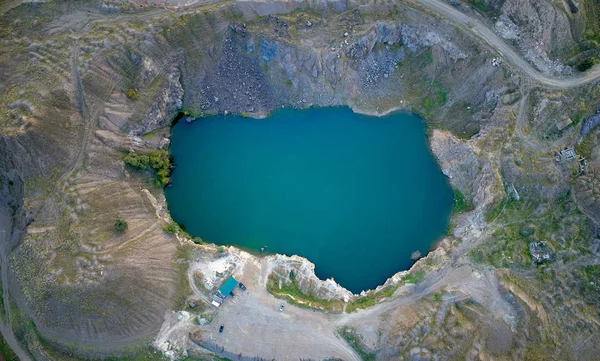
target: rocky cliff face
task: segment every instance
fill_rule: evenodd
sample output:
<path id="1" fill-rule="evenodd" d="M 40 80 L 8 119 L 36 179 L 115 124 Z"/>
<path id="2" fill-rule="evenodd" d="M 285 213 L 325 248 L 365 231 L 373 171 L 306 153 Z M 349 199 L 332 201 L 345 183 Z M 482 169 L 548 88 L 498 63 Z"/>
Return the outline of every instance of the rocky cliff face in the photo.
<path id="1" fill-rule="evenodd" d="M 496 32 L 503 38 L 517 46 L 528 60 L 540 71 L 548 74 L 567 75 L 572 73 L 572 69 L 563 65 L 562 59 L 569 56 L 569 50 L 576 45 L 572 35 L 568 16 L 563 8 L 557 7 L 550 1 L 543 0 L 534 2 L 517 0 L 507 0 L 495 5 L 501 15 L 497 19 L 494 25 Z"/>

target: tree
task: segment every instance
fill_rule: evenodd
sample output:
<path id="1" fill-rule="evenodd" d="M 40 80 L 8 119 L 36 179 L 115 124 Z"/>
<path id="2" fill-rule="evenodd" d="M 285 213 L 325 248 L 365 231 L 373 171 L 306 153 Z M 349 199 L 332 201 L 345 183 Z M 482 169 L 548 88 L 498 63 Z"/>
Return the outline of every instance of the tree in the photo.
<path id="1" fill-rule="evenodd" d="M 126 94 L 129 99 L 136 100 L 138 98 L 137 91 L 135 89 L 131 88 L 127 90 Z"/>
<path id="2" fill-rule="evenodd" d="M 157 183 L 162 186 L 166 186 L 169 182 L 170 164 L 170 160 L 167 152 L 163 150 L 154 150 L 149 154 L 149 158 L 150 166 L 155 170 L 157 178 Z"/>
<path id="3" fill-rule="evenodd" d="M 114 228 L 117 233 L 121 233 L 125 232 L 128 228 L 128 224 L 125 220 L 119 219 L 117 219 L 114 224 Z"/>
<path id="4" fill-rule="evenodd" d="M 167 225 L 164 226 L 163 229 L 165 232 L 171 235 L 175 234 L 179 229 L 178 225 L 174 222 L 172 222 Z"/>
<path id="5" fill-rule="evenodd" d="M 156 187 L 163 187 L 167 185 L 170 180 L 169 176 L 171 168 L 171 162 L 167 150 L 154 150 L 145 154 L 131 153 L 127 154 L 123 159 L 125 163 L 129 166 L 137 169 L 146 170 L 151 167 L 154 171 L 156 176 L 155 183 Z"/>
<path id="6" fill-rule="evenodd" d="M 590 57 L 591 58 L 587 58 L 579 62 L 576 66 L 577 70 L 581 72 L 583 72 L 591 68 L 592 68 L 595 63 L 595 61 L 594 59 Z"/>
<path id="7" fill-rule="evenodd" d="M 140 169 L 147 169 L 150 163 L 150 158 L 146 155 L 140 155 L 136 153 L 130 153 L 125 156 L 124 161 L 126 164 L 132 167 Z"/>

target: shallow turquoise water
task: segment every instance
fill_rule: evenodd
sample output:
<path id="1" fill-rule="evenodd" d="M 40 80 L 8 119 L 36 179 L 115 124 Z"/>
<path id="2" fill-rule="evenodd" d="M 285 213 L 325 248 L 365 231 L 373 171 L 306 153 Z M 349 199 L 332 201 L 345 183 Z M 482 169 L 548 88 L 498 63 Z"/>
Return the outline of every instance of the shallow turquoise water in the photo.
<path id="1" fill-rule="evenodd" d="M 424 123 L 416 115 L 396 114 L 381 119 L 354 114 L 348 107 L 303 110 L 280 110 L 267 119 L 258 120 L 232 116 L 217 116 L 200 119 L 193 123 L 180 122 L 173 128 L 171 151 L 177 165 L 172 175 L 172 187 L 166 189 L 166 196 L 173 219 L 183 225 L 191 235 L 200 237 L 206 241 L 256 250 L 265 245 L 269 253 L 297 254 L 305 257 L 316 264 L 316 273 L 320 278 L 333 277 L 343 286 L 354 292 L 377 287 L 393 274 L 412 266 L 411 253 L 417 249 L 424 255 L 446 231 L 453 200 L 452 191 L 427 146 Z"/>

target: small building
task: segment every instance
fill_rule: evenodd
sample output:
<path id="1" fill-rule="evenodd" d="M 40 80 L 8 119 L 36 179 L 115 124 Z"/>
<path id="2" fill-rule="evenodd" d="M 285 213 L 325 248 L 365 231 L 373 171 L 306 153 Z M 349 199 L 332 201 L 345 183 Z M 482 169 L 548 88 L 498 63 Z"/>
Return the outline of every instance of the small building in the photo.
<path id="1" fill-rule="evenodd" d="M 559 162 L 565 161 L 572 160 L 576 158 L 576 153 L 573 147 L 569 148 L 566 148 L 556 153 L 556 161 Z"/>
<path id="2" fill-rule="evenodd" d="M 238 284 L 239 283 L 234 277 L 230 276 L 219 289 L 217 293 L 224 299 L 225 298 L 233 291 Z"/>
<path id="3" fill-rule="evenodd" d="M 216 307 L 220 307 L 225 298 L 235 289 L 239 282 L 233 278 L 231 275 L 213 296 L 212 298 L 211 304 Z"/>
<path id="4" fill-rule="evenodd" d="M 223 302 L 224 298 L 220 297 L 218 294 L 214 294 L 212 298 L 211 304 L 216 307 L 220 307 L 221 303 Z"/>

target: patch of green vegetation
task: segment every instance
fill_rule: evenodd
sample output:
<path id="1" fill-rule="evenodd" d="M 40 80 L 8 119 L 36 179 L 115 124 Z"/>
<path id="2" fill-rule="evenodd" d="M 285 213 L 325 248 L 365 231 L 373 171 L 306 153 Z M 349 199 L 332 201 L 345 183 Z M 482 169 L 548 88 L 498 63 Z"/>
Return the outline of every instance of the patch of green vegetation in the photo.
<path id="1" fill-rule="evenodd" d="M 489 210 L 485 213 L 484 218 L 486 222 L 491 222 L 495 220 L 504 212 L 506 207 L 512 207 L 516 206 L 518 202 L 514 201 L 513 199 L 508 197 L 503 197 L 498 204 Z"/>
<path id="2" fill-rule="evenodd" d="M 201 245 L 204 244 L 206 244 L 206 242 L 205 242 L 199 237 L 193 237 L 192 240 L 193 243 Z"/>
<path id="3" fill-rule="evenodd" d="M 174 308 L 177 309 L 185 308 L 187 305 L 186 299 L 193 294 L 187 275 L 187 271 L 189 266 L 189 262 L 191 258 L 191 252 L 190 247 L 182 246 L 178 246 L 176 252 L 174 260 L 175 267 L 177 271 L 177 285 L 176 289 L 177 291 L 174 302 Z"/>
<path id="4" fill-rule="evenodd" d="M 114 229 L 117 233 L 121 233 L 125 232 L 128 228 L 128 223 L 124 220 L 120 219 L 116 219 L 114 223 Z"/>
<path id="5" fill-rule="evenodd" d="M 436 129 L 447 130 L 451 132 L 458 138 L 467 140 L 480 131 L 479 126 L 477 122 L 473 121 L 473 114 L 475 114 L 477 109 L 476 106 L 463 100 L 457 100 L 451 105 L 449 107 L 446 111 L 443 119 L 438 119 L 434 124 Z"/>
<path id="6" fill-rule="evenodd" d="M 579 109 L 572 119 L 572 124 L 571 122 L 570 126 L 575 126 L 579 124 L 583 119 L 587 112 L 586 109 Z"/>
<path id="7" fill-rule="evenodd" d="M 130 167 L 142 170 L 146 170 L 150 168 L 154 170 L 156 176 L 155 183 L 156 187 L 165 187 L 170 181 L 169 175 L 171 167 L 171 162 L 167 150 L 154 150 L 146 154 L 130 153 L 125 156 L 123 160 Z"/>
<path id="8" fill-rule="evenodd" d="M 352 312 L 358 309 L 366 309 L 380 302 L 386 298 L 391 297 L 395 291 L 399 288 L 402 282 L 398 282 L 396 285 L 389 286 L 378 292 L 376 292 L 373 290 L 369 291 L 365 296 L 362 296 L 354 300 L 349 303 L 346 309 L 347 312 Z"/>
<path id="9" fill-rule="evenodd" d="M 464 0 L 469 4 L 473 7 L 473 8 L 486 15 L 487 17 L 491 18 L 501 15 L 494 8 L 488 5 L 489 1 L 488 2 L 481 0 Z"/>
<path id="10" fill-rule="evenodd" d="M 40 339 L 40 343 L 43 347 L 43 352 L 53 360 L 76 361 L 155 361 L 164 361 L 170 359 L 162 355 L 162 353 L 150 345 L 152 340 L 147 338 L 135 342 L 119 349 L 111 354 L 100 357 L 95 354 L 93 346 L 89 348 L 74 344 L 66 345 L 63 343 L 56 343 L 50 340 Z M 88 350 L 92 354 L 85 354 Z"/>
<path id="11" fill-rule="evenodd" d="M 582 281 L 579 294 L 581 294 L 583 299 L 587 304 L 592 305 L 600 305 L 600 265 L 589 265 L 584 267 L 580 271 L 582 277 Z"/>
<path id="12" fill-rule="evenodd" d="M 361 337 L 356 332 L 353 328 L 347 326 L 337 329 L 336 333 L 342 338 L 353 348 L 363 361 L 374 361 L 376 358 L 376 352 L 368 352 L 364 350 L 362 345 L 363 343 Z"/>
<path id="13" fill-rule="evenodd" d="M 105 361 L 160 361 L 169 360 L 169 358 L 163 356 L 161 352 L 156 350 L 152 347 L 142 349 L 129 351 L 124 355 L 116 357 L 106 358 Z"/>
<path id="14" fill-rule="evenodd" d="M 495 266 L 505 268 L 513 265 L 522 266 L 526 266 L 531 263 L 531 258 L 529 254 L 529 242 L 537 240 L 536 237 L 531 237 L 521 231 L 522 226 L 519 224 L 512 224 L 501 228 L 493 233 L 494 245 L 487 253 L 484 257 L 486 262 Z"/>
<path id="15" fill-rule="evenodd" d="M 187 110 L 183 112 L 183 114 L 190 117 L 194 119 L 197 119 L 202 117 L 204 116 L 211 115 L 213 114 L 200 113 L 193 111 L 191 111 Z M 178 117 L 174 117 L 174 119 Z"/>
<path id="16" fill-rule="evenodd" d="M 583 155 L 584 157 L 589 158 L 592 156 L 592 151 L 594 147 L 596 144 L 596 135 L 592 132 L 590 132 L 577 144 L 574 147 L 577 154 Z"/>
<path id="17" fill-rule="evenodd" d="M 175 222 L 172 222 L 168 224 L 163 226 L 163 229 L 167 234 L 172 235 L 176 234 L 180 229 L 179 225 Z"/>
<path id="18" fill-rule="evenodd" d="M 471 201 L 465 197 L 463 193 L 458 190 L 454 189 L 454 203 L 452 212 L 455 213 L 462 213 L 471 211 L 475 208 L 474 207 Z"/>
<path id="19" fill-rule="evenodd" d="M 444 89 L 441 83 L 437 81 L 432 81 L 428 91 L 428 95 L 422 98 L 421 103 L 421 107 L 423 110 L 426 118 L 432 117 L 438 109 L 445 105 L 447 101 L 447 93 Z"/>
<path id="20" fill-rule="evenodd" d="M 485 260 L 485 256 L 482 250 L 480 249 L 474 249 L 468 252 L 468 257 L 471 262 L 476 263 L 483 263 Z"/>
<path id="21" fill-rule="evenodd" d="M 600 15 L 600 1 L 596 0 L 584 0 L 583 5 L 580 11 L 583 15 L 583 20 L 585 25 L 585 29 L 583 35 L 583 45 L 582 43 L 584 49 L 597 48 L 600 43 L 600 23 L 598 22 L 598 18 Z"/>
<path id="22" fill-rule="evenodd" d="M 425 274 L 423 271 L 416 271 L 418 272 L 407 274 L 409 275 L 405 276 L 402 280 L 405 284 L 415 284 L 422 280 Z"/>
<path id="23" fill-rule="evenodd" d="M 428 48 L 418 55 L 416 59 L 418 63 L 419 64 L 423 67 L 425 67 L 432 64 L 433 62 L 433 56 L 432 49 L 433 48 L 429 47 Z"/>
<path id="24" fill-rule="evenodd" d="M 126 91 L 126 95 L 129 99 L 136 100 L 138 99 L 138 95 L 137 91 L 132 88 L 130 88 Z"/>
<path id="25" fill-rule="evenodd" d="M 210 359 L 204 358 L 200 359 L 191 357 L 186 357 L 181 360 L 184 361 L 206 361 L 210 360 L 211 361 L 231 361 L 233 360 L 223 357 L 222 357 L 215 355 L 209 355 Z"/>
<path id="26" fill-rule="evenodd" d="M 4 361 L 18 361 L 19 359 L 17 356 L 7 343 L 4 338 L 0 335 L 0 359 Z"/>
<path id="27" fill-rule="evenodd" d="M 410 283 L 414 284 L 419 282 L 424 276 L 424 271 L 418 271 L 418 272 L 407 274 L 401 281 L 394 285 L 388 286 L 377 292 L 374 290 L 369 291 L 366 295 L 356 298 L 349 303 L 346 308 L 346 312 L 352 312 L 358 309 L 366 309 L 380 302 L 386 298 L 390 298 L 401 285 Z"/>
<path id="28" fill-rule="evenodd" d="M 446 234 L 446 236 L 453 236 L 455 227 L 456 227 L 456 223 L 455 225 L 452 221 L 450 221 L 447 227 Z"/>
<path id="29" fill-rule="evenodd" d="M 343 302 L 340 300 L 334 300 L 322 299 L 311 293 L 305 293 L 300 288 L 293 272 L 290 272 L 290 282 L 282 282 L 281 287 L 279 285 L 279 278 L 273 274 L 269 275 L 267 285 L 267 291 L 276 297 L 285 299 L 289 302 L 298 306 L 306 308 L 311 308 L 326 311 L 341 312 L 343 308 Z"/>
<path id="30" fill-rule="evenodd" d="M 9 305 L 14 335 L 17 340 L 24 349 L 22 351 L 28 352 L 40 345 L 43 341 L 34 323 L 16 304 L 12 298 L 9 298 Z"/>
<path id="31" fill-rule="evenodd" d="M 485 11 L 484 12 L 487 10 L 487 6 L 486 5 L 483 1 L 477 0 L 476 1 L 472 1 L 471 3 L 473 7 L 481 11 Z"/>
<path id="32" fill-rule="evenodd" d="M 589 57 L 582 60 L 575 65 L 576 69 L 581 72 L 584 72 L 592 68 L 595 63 L 596 63 L 594 58 L 593 57 Z"/>
<path id="33" fill-rule="evenodd" d="M 479 246 L 467 254 L 474 263 L 487 263 L 496 267 L 509 268 L 527 268 L 531 266 L 533 259 L 530 253 L 530 243 L 535 242 L 544 242 L 543 246 L 551 255 L 550 263 L 559 258 L 564 262 L 571 260 L 579 254 L 589 252 L 586 248 L 591 237 L 591 230 L 585 226 L 574 226 L 585 224 L 586 217 L 579 210 L 569 191 L 550 201 L 517 201 L 507 198 L 503 199 L 491 210 L 485 216 L 495 229 L 492 234 L 493 240 Z M 539 264 L 540 268 L 546 267 Z"/>

